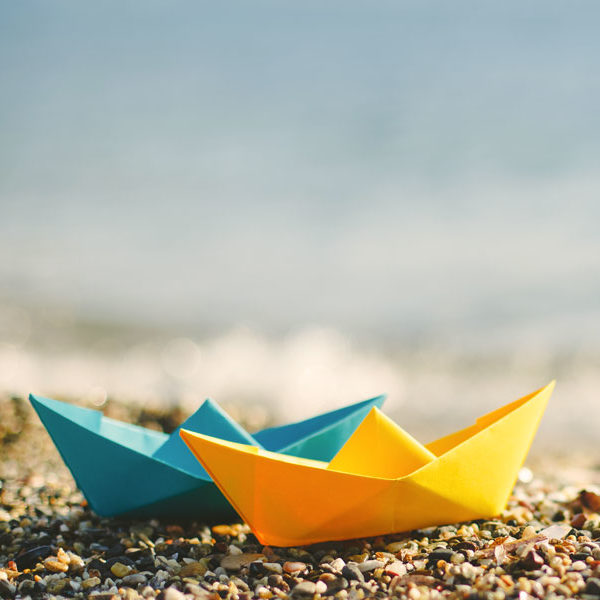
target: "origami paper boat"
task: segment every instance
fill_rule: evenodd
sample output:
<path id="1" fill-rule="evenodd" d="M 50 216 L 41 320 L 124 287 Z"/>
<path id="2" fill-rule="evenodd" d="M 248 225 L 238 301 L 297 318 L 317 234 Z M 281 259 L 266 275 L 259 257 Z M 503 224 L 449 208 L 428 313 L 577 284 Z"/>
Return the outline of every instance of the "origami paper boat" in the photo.
<path id="1" fill-rule="evenodd" d="M 101 516 L 175 516 L 184 518 L 221 519 L 236 518 L 236 514 L 205 471 L 183 443 L 178 429 L 169 435 L 104 417 L 101 412 L 50 399 L 30 395 L 31 402 L 92 509 Z M 308 420 L 263 430 L 251 436 L 212 401 L 208 400 L 181 425 L 187 429 L 234 442 L 249 444 L 287 455 L 329 460 L 335 455 L 372 407 L 383 405 L 384 395 L 319 415 Z"/>
<path id="2" fill-rule="evenodd" d="M 231 503 L 250 526 L 261 543 L 277 546 L 303 545 L 325 541 L 374 536 L 429 526 L 494 516 L 503 510 L 532 441 L 554 386 L 553 382 L 540 390 L 481 417 L 471 426 L 423 446 L 374 407 L 370 413 L 330 463 L 286 456 L 243 444 L 224 441 L 181 429 L 181 436 Z"/>

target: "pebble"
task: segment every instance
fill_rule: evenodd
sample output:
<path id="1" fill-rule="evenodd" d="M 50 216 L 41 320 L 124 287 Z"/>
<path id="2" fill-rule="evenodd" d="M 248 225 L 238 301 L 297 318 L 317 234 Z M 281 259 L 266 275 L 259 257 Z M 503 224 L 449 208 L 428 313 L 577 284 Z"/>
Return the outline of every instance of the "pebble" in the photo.
<path id="1" fill-rule="evenodd" d="M 330 567 L 334 570 L 340 573 L 344 567 L 346 563 L 345 562 L 342 558 L 339 557 L 335 559 L 330 563 Z"/>
<path id="2" fill-rule="evenodd" d="M 316 584 L 311 581 L 303 581 L 298 584 L 292 589 L 292 596 L 313 596 L 316 592 Z"/>
<path id="3" fill-rule="evenodd" d="M 600 494 L 588 490 L 584 490 L 580 492 L 579 498 L 583 506 L 596 513 L 600 513 Z"/>
<path id="4" fill-rule="evenodd" d="M 301 562 L 286 561 L 283 565 L 282 570 L 289 574 L 296 574 L 304 571 L 307 567 L 305 563 Z"/>
<path id="5" fill-rule="evenodd" d="M 524 569 L 531 571 L 537 569 L 544 564 L 544 560 L 535 550 L 531 550 L 522 558 L 521 563 Z"/>
<path id="6" fill-rule="evenodd" d="M 206 565 L 202 562 L 196 561 L 184 565 L 179 572 L 179 575 L 181 578 L 186 577 L 200 577 L 206 573 L 208 569 Z M 235 568 L 230 570 L 236 570 Z"/>
<path id="7" fill-rule="evenodd" d="M 385 566 L 385 573 L 392 576 L 401 576 L 407 574 L 407 569 L 405 564 L 399 561 L 395 561 Z"/>
<path id="8" fill-rule="evenodd" d="M 244 554 L 227 555 L 220 561 L 220 566 L 229 571 L 239 571 L 244 567 L 255 561 L 260 560 L 265 558 L 265 555 L 261 553 L 248 553 Z"/>
<path id="9" fill-rule="evenodd" d="M 453 550 L 442 548 L 436 548 L 430 553 L 428 558 L 430 562 L 435 563 L 441 560 L 446 562 L 450 562 L 454 554 Z"/>
<path id="10" fill-rule="evenodd" d="M 600 578 L 594 578 L 589 578 L 586 584 L 585 589 L 585 593 L 588 594 L 598 596 L 600 597 Z"/>
<path id="11" fill-rule="evenodd" d="M 283 566 L 278 563 L 274 563 L 264 562 L 262 566 L 266 570 L 274 573 L 281 574 L 283 570 Z"/>
<path id="12" fill-rule="evenodd" d="M 15 562 L 20 570 L 35 568 L 36 563 L 52 554 L 52 550 L 50 546 L 46 545 L 40 545 L 42 546 L 37 546 L 15 557 Z"/>
<path id="13" fill-rule="evenodd" d="M 158 600 L 186 600 L 185 595 L 174 587 L 168 587 L 160 592 L 157 597 Z"/>
<path id="14" fill-rule="evenodd" d="M 245 600 L 256 598 L 276 600 L 291 596 L 297 599 L 357 600 L 392 596 L 414 600 L 482 600 L 583 598 L 600 600 L 600 514 L 593 509 L 600 497 L 593 487 L 584 490 L 556 485 L 556 473 L 546 480 L 538 472 L 527 485 L 517 484 L 506 510 L 498 518 L 421 529 L 413 532 L 299 548 L 263 547 L 244 524 L 236 523 L 218 524 L 211 528 L 198 524 L 173 523 L 165 519 L 105 519 L 97 516 L 86 506 L 50 442 L 40 451 L 36 486 L 23 487 L 22 481 L 33 479 L 6 473 L 11 461 L 22 469 L 30 469 L 19 457 L 32 456 L 22 449 L 46 439 L 36 423 L 35 435 L 24 434 L 25 447 L 18 441 L 3 447 L 1 433 L 13 400 L 4 405 L 0 395 L 0 452 L 19 452 L 0 462 L 0 597 L 15 598 L 75 597 L 79 600 Z"/>
<path id="15" fill-rule="evenodd" d="M 342 575 L 350 580 L 356 580 L 360 582 L 365 582 L 364 576 L 358 566 L 356 562 L 348 562 L 342 570 Z"/>
<path id="16" fill-rule="evenodd" d="M 90 578 L 83 580 L 82 584 L 81 584 L 84 589 L 89 589 L 97 586 L 101 584 L 101 579 L 98 577 L 90 577 Z"/>
<path id="17" fill-rule="evenodd" d="M 110 568 L 110 570 L 115 577 L 121 578 L 127 575 L 132 572 L 132 567 L 131 567 L 120 562 L 115 562 Z"/>
<path id="18" fill-rule="evenodd" d="M 135 585 L 145 583 L 147 579 L 145 575 L 141 573 L 133 573 L 135 574 L 130 574 L 123 577 L 122 580 L 123 584 L 128 585 Z"/>
<path id="19" fill-rule="evenodd" d="M 524 529 L 521 535 L 522 540 L 523 539 L 528 539 L 536 536 L 537 532 L 536 533 L 536 529 L 529 525 L 524 528 Z"/>
<path id="20" fill-rule="evenodd" d="M 401 551 L 404 547 L 405 546 L 405 542 L 394 542 L 387 545 L 386 548 L 387 551 L 393 554 L 395 554 Z"/>
<path id="21" fill-rule="evenodd" d="M 581 513 L 577 513 L 579 514 L 574 515 L 570 523 L 573 528 L 582 528 L 586 522 L 586 518 L 585 514 Z"/>
<path id="22" fill-rule="evenodd" d="M 16 586 L 4 580 L 0 579 L 0 597 L 7 598 L 13 598 L 16 591 Z"/>
<path id="23" fill-rule="evenodd" d="M 52 572 L 66 572 L 68 569 L 68 565 L 54 557 L 49 557 L 44 560 L 44 567 Z"/>
<path id="24" fill-rule="evenodd" d="M 46 587 L 46 591 L 51 594 L 60 594 L 68 585 L 70 588 L 70 581 L 67 577 L 62 579 L 53 580 L 48 583 Z"/>
<path id="25" fill-rule="evenodd" d="M 381 560 L 367 560 L 357 565 L 359 570 L 364 573 L 367 572 L 372 571 L 376 569 L 381 568 L 385 565 Z"/>
<path id="26" fill-rule="evenodd" d="M 69 570 L 75 572 L 83 569 L 85 565 L 84 560 L 78 555 L 72 552 L 68 552 L 69 560 Z"/>
<path id="27" fill-rule="evenodd" d="M 349 584 L 347 579 L 343 577 L 337 577 L 332 580 L 328 581 L 323 580 L 326 585 L 328 594 L 334 594 L 349 587 Z"/>
<path id="28" fill-rule="evenodd" d="M 221 536 L 231 536 L 235 535 L 235 533 L 233 529 L 230 525 L 217 525 L 212 528 L 212 532 L 216 535 Z"/>

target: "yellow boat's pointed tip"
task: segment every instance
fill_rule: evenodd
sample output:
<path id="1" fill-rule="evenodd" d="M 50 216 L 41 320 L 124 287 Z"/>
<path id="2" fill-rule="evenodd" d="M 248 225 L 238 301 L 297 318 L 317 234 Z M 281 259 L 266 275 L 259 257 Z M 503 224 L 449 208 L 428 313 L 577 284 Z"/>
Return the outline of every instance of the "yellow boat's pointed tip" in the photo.
<path id="1" fill-rule="evenodd" d="M 181 438 L 185 441 L 186 441 L 191 438 L 193 434 L 192 433 L 191 431 L 182 428 L 179 430 L 179 434 Z"/>
<path id="2" fill-rule="evenodd" d="M 553 392 L 556 386 L 556 379 L 553 379 L 547 384 L 541 388 L 536 392 L 533 395 L 534 398 L 543 394 L 547 394 L 549 398 Z"/>

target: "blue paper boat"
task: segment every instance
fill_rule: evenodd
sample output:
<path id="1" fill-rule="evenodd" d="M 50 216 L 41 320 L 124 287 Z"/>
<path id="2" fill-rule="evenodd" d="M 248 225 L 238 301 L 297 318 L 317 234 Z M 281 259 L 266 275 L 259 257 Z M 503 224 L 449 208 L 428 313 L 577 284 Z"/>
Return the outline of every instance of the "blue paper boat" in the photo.
<path id="1" fill-rule="evenodd" d="M 208 520 L 237 518 L 234 510 L 184 443 L 179 434 L 181 428 L 230 441 L 253 445 L 275 452 L 324 461 L 330 461 L 365 417 L 373 406 L 381 407 L 386 396 L 380 396 L 298 422 L 266 429 L 250 435 L 215 403 L 209 399 L 170 435 L 119 421 L 103 416 L 101 412 L 46 398 L 30 395 L 29 399 L 90 506 L 100 516 L 158 517 L 162 516 Z"/>

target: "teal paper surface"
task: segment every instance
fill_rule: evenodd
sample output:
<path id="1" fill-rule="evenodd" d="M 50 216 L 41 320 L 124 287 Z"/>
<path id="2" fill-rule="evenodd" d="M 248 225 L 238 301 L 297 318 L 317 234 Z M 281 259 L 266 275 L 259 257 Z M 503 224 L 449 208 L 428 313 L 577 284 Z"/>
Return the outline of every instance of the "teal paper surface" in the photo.
<path id="1" fill-rule="evenodd" d="M 330 461 L 373 406 L 381 407 L 385 398 L 381 396 L 316 416 L 308 420 L 263 430 L 253 435 L 246 432 L 214 402 L 209 399 L 170 435 L 104 417 L 101 412 L 46 398 L 30 395 L 31 402 L 92 509 L 101 516 L 166 516 L 201 520 L 228 519 L 236 518 L 235 512 L 178 435 L 181 427 L 200 433 L 240 443 L 255 445 L 273 451 L 325 461 Z"/>

